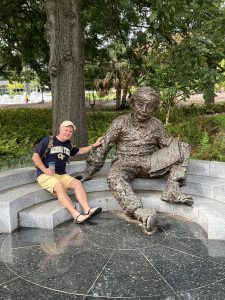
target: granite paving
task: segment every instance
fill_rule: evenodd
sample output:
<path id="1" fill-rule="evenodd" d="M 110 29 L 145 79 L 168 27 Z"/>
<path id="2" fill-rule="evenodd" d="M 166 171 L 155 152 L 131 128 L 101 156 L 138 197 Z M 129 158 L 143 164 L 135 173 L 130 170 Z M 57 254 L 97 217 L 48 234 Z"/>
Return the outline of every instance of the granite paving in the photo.
<path id="1" fill-rule="evenodd" d="M 0 262 L 0 299 L 9 300 L 43 299 L 52 300 L 70 300 L 74 299 L 83 300 L 110 299 L 155 300 L 186 300 L 225 299 L 225 241 L 208 240 L 205 232 L 200 226 L 187 219 L 163 213 L 159 214 L 157 226 L 153 233 L 147 234 L 136 221 L 128 219 L 120 211 L 102 212 L 84 224 L 79 225 L 69 221 L 53 229 L 34 229 L 24 228 L 10 234 L 0 234 L 0 247 L 1 251 Z"/>

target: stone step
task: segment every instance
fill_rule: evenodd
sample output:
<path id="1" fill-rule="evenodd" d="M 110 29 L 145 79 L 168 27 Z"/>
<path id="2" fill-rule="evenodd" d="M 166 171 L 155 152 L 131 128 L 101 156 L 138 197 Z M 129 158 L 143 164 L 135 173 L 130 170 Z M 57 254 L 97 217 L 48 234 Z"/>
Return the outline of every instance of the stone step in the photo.
<path id="1" fill-rule="evenodd" d="M 6 190 L 11 188 L 30 183 L 35 182 L 36 182 L 35 172 L 35 168 L 33 167 L 25 167 L 27 168 L 22 168 L 9 170 L 0 172 L 0 191 Z M 74 161 L 67 165 L 67 172 L 70 174 L 74 172 L 80 172 L 84 170 L 86 165 L 85 161 Z M 107 160 L 99 174 L 106 174 L 109 169 L 111 161 Z"/>
<path id="2" fill-rule="evenodd" d="M 0 191 L 2 191 L 11 188 L 21 185 L 31 183 L 35 181 L 35 168 L 33 167 L 28 167 L 26 168 L 22 168 L 4 171 L 2 172 L 0 172 Z"/>
<path id="3" fill-rule="evenodd" d="M 30 183 L 35 182 L 35 167 L 26 167 L 28 168 L 23 168 L 6 171 L 0 172 L 0 191 L 26 184 Z M 190 160 L 189 162 L 187 174 L 192 175 L 225 179 L 225 162 L 208 161 L 194 160 Z M 86 165 L 85 161 L 74 161 L 67 165 L 67 172 L 70 174 L 76 172 L 80 172 L 84 170 Z M 110 168 L 111 162 L 109 158 L 105 163 L 103 167 L 98 174 L 100 175 L 107 174 Z"/>
<path id="4" fill-rule="evenodd" d="M 186 186 L 182 187 L 182 191 L 187 194 L 210 198 L 225 203 L 225 179 L 198 176 L 196 175 L 187 175 Z M 131 184 L 134 190 L 143 190 L 147 191 L 152 190 L 161 191 L 165 188 L 166 180 L 165 178 L 149 179 L 135 178 Z M 92 180 L 84 182 L 85 191 L 89 192 L 100 191 L 104 191 L 109 190 L 105 177 L 96 176 Z"/>
<path id="5" fill-rule="evenodd" d="M 58 200 L 54 199 L 49 201 L 43 202 L 23 210 L 23 211 L 19 212 L 19 226 L 23 227 L 36 228 L 41 228 L 50 229 L 68 220 L 72 219 L 71 214 L 60 204 Z M 94 207 L 98 206 L 102 207 L 104 211 L 115 209 L 119 209 L 120 208 L 115 201 L 110 191 L 104 191 L 102 192 L 96 192 L 88 193 L 88 197 L 90 205 Z M 82 211 L 78 203 L 76 203 L 76 206 L 79 211 Z M 70 198 L 75 202 L 74 196 Z"/>
<path id="6" fill-rule="evenodd" d="M 208 239 L 225 240 L 225 220 L 224 216 L 225 212 L 225 204 L 214 200 L 202 197 L 194 196 L 194 204 L 192 208 L 184 205 L 174 204 L 168 203 L 160 200 L 161 192 L 153 192 L 137 191 L 138 194 L 142 201 L 144 207 L 153 207 L 159 212 L 167 213 L 187 218 L 194 222 L 198 223 L 205 230 L 208 235 Z M 72 218 L 65 208 L 61 206 L 57 200 L 53 200 L 38 204 L 37 204 L 32 207 L 25 209 L 19 213 L 19 225 L 23 227 L 51 229 L 62 223 L 71 219 Z M 116 210 L 121 210 L 121 209 L 109 190 L 103 192 L 93 192 L 88 194 L 90 205 L 94 207 L 99 206 L 103 207 L 103 211 Z"/>
<path id="7" fill-rule="evenodd" d="M 187 175 L 186 184 L 186 186 L 182 187 L 182 191 L 189 194 L 194 195 L 210 198 L 225 203 L 225 179 L 213 177 L 200 176 L 194 175 Z"/>
<path id="8" fill-rule="evenodd" d="M 54 198 L 48 191 L 44 190 L 35 182 L 34 183 L 30 183 L 4 190 L 0 192 L 0 232 L 4 232 L 9 233 L 16 229 L 18 226 L 18 212 L 24 209 L 45 201 L 50 200 Z M 106 179 L 102 177 L 99 179 L 96 175 L 94 180 L 88 181 L 84 183 L 84 187 L 87 192 L 92 191 L 103 191 L 109 189 L 106 182 Z"/>
<path id="9" fill-rule="evenodd" d="M 37 183 L 31 183 L 23 185 L 16 187 L 0 192 L 0 232 L 11 232 L 18 227 L 18 212 L 24 209 L 33 205 L 53 198 L 53 196 L 48 192 L 40 188 Z"/>
<path id="10" fill-rule="evenodd" d="M 19 186 L 0 192 L 0 232 L 11 232 L 18 227 L 18 212 L 33 205 L 44 201 L 53 199 L 53 196 L 48 192 L 39 187 L 38 183 L 31 183 Z M 182 188 L 185 193 L 198 196 L 214 199 L 219 201 L 225 203 L 225 179 L 221 179 L 191 175 L 187 175 L 187 185 L 183 188 Z M 165 186 L 166 180 L 162 178 L 158 179 L 142 179 L 138 178 L 133 180 L 132 185 L 135 190 L 154 191 L 162 191 Z M 87 193 L 109 191 L 105 175 L 101 177 L 98 173 L 92 180 L 84 182 L 84 187 Z"/>
<path id="11" fill-rule="evenodd" d="M 184 205 L 174 204 L 170 204 L 163 201 L 159 201 L 159 196 L 157 200 L 155 196 L 151 201 L 148 195 L 142 195 L 142 202 L 145 208 L 149 206 L 153 207 L 160 212 L 169 213 L 190 219 L 190 220 L 199 224 L 206 232 L 208 236 L 208 239 L 213 240 L 225 240 L 225 217 L 224 219 L 225 211 L 225 204 L 209 198 L 197 196 L 193 195 L 194 203 L 192 207 Z"/>
<path id="12" fill-rule="evenodd" d="M 210 161 L 196 160 L 189 160 L 187 174 L 194 175 L 204 176 L 209 177 L 221 178 L 225 178 L 225 162 Z"/>

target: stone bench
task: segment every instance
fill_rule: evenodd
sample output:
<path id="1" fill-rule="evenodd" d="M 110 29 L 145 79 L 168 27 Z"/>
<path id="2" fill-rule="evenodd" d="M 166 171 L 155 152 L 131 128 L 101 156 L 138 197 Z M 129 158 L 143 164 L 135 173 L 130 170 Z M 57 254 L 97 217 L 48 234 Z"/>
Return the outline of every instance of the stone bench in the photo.
<path id="1" fill-rule="evenodd" d="M 225 240 L 225 163 L 204 161 L 190 160 L 188 169 L 187 182 L 186 186 L 182 188 L 184 192 L 192 195 L 195 202 L 192 207 L 176 204 L 171 204 L 160 200 L 161 191 L 165 188 L 165 179 L 142 179 L 138 178 L 133 180 L 132 185 L 134 189 L 142 200 L 144 207 L 154 207 L 157 211 L 177 215 L 188 218 L 202 226 L 207 233 L 209 239 Z M 34 168 L 30 167 L 15 170 L 5 171 L 0 173 L 0 232 L 10 233 L 20 226 L 24 227 L 43 228 L 52 228 L 70 219 L 71 216 L 50 193 L 41 189 L 35 181 Z M 106 180 L 106 175 L 110 167 L 110 160 L 107 160 L 101 171 L 94 176 L 92 180 L 84 182 L 84 187 L 87 192 L 91 206 L 101 206 L 104 211 L 117 209 L 121 209 L 109 190 Z M 84 170 L 86 162 L 80 161 L 68 164 L 68 173 L 77 172 Z"/>

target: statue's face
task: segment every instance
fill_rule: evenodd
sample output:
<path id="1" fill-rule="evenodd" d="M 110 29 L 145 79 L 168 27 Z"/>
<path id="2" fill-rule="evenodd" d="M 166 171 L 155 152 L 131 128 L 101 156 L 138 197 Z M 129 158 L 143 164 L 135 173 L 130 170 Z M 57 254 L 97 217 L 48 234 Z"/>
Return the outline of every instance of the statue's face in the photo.
<path id="1" fill-rule="evenodd" d="M 150 101 L 143 98 L 140 98 L 134 102 L 133 106 L 135 118 L 141 122 L 144 122 L 151 118 L 152 114 L 156 109 L 156 105 L 154 101 Z"/>

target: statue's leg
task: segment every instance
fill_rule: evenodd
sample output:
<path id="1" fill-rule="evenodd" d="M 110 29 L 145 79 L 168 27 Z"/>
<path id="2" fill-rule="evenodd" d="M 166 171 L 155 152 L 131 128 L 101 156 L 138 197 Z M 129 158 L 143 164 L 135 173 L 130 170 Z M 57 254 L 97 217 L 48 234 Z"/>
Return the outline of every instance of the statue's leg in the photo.
<path id="1" fill-rule="evenodd" d="M 161 197 L 162 200 L 174 203 L 182 203 L 188 205 L 192 205 L 194 201 L 193 201 L 192 197 L 189 196 L 182 193 L 180 188 L 183 184 L 184 185 L 188 163 L 188 160 L 190 156 L 190 146 L 184 143 L 180 143 L 180 149 L 182 153 L 182 161 L 177 164 L 173 165 L 170 169 L 170 173 L 168 179 L 166 187 Z"/>
<path id="2" fill-rule="evenodd" d="M 133 216 L 133 214 L 134 210 L 138 208 L 143 206 L 140 199 L 137 196 L 133 191 L 130 184 L 130 181 L 135 177 L 136 173 L 135 168 L 132 168 L 130 164 L 126 165 L 125 167 L 121 161 L 116 161 L 112 166 L 109 172 L 107 180 L 108 184 L 113 195 L 119 203 L 125 212 L 128 216 Z"/>
<path id="3" fill-rule="evenodd" d="M 135 176 L 137 172 L 137 167 L 133 166 L 131 162 L 127 162 L 127 165 L 123 165 L 123 162 L 119 161 L 116 161 L 111 168 L 107 178 L 108 184 L 113 195 L 128 216 L 133 217 L 142 222 L 143 225 L 146 230 L 149 231 L 153 230 L 156 222 L 157 214 L 156 210 L 151 208 L 147 209 L 143 208 L 141 201 L 138 197 L 133 191 L 130 182 Z"/>

